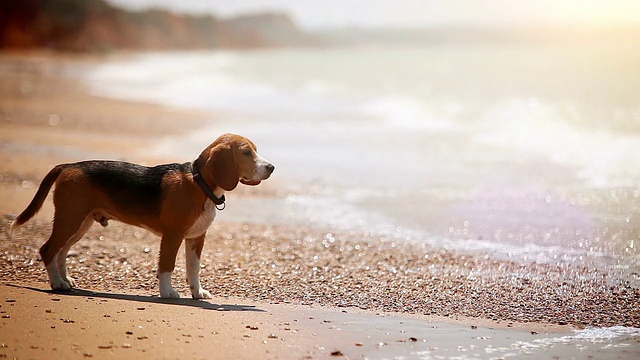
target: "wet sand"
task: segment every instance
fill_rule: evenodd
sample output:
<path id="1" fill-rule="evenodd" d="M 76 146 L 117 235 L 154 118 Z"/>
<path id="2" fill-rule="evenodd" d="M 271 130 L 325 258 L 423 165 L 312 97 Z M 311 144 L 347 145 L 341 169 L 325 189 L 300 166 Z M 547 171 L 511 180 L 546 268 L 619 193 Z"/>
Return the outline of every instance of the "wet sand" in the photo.
<path id="1" fill-rule="evenodd" d="M 332 356 L 351 358 L 404 356 L 415 357 L 469 355 L 485 358 L 494 353 L 485 349 L 504 347 L 503 355 L 522 349 L 512 349 L 514 342 L 567 333 L 573 329 L 616 326 L 640 327 L 640 290 L 624 282 L 612 281 L 601 271 L 571 265 L 523 264 L 455 253 L 370 232 L 344 233 L 333 230 L 240 221 L 216 221 L 209 232 L 203 255 L 202 285 L 216 296 L 210 301 L 159 301 L 155 273 L 159 244 L 157 237 L 142 230 L 112 222 L 106 229 L 97 225 L 70 251 L 69 271 L 82 288 L 69 294 L 48 293 L 47 276 L 36 252 L 50 233 L 52 211 L 49 199 L 42 212 L 9 240 L 7 232 L 11 221 L 30 201 L 42 176 L 56 163 L 96 158 L 110 158 L 150 164 L 192 160 L 150 156 L 146 150 L 162 139 L 184 135 L 211 121 L 224 121 L 211 115 L 89 96 L 82 86 L 58 74 L 66 66 L 80 66 L 96 59 L 68 59 L 46 55 L 2 56 L 0 95 L 0 290 L 0 356 L 23 358 L 47 358 L 53 350 L 63 357 L 123 357 L 174 358 L 192 354 L 199 358 L 314 358 Z M 255 197 L 256 212 L 270 212 L 269 199 L 286 195 L 288 185 L 275 177 L 256 189 L 239 189 L 227 197 Z M 597 346 L 579 355 L 619 357 L 640 355 L 640 340 L 636 335 L 624 340 L 628 346 L 613 347 L 603 354 Z M 187 297 L 183 253 L 179 255 L 174 281 L 177 290 Z M 545 349 L 545 356 L 574 354 L 576 347 Z M 432 329 L 448 329 L 436 334 Z"/>

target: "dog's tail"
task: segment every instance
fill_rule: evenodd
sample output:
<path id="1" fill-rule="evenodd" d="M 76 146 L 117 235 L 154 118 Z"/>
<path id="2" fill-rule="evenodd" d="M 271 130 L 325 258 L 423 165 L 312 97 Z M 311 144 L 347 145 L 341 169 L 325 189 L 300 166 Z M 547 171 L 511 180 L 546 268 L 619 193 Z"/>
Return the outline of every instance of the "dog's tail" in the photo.
<path id="1" fill-rule="evenodd" d="M 40 184 L 38 189 L 33 199 L 24 211 L 12 222 L 9 233 L 10 237 L 11 237 L 16 229 L 17 229 L 33 217 L 41 208 L 51 188 L 64 168 L 64 165 L 57 165 L 46 175 Z"/>

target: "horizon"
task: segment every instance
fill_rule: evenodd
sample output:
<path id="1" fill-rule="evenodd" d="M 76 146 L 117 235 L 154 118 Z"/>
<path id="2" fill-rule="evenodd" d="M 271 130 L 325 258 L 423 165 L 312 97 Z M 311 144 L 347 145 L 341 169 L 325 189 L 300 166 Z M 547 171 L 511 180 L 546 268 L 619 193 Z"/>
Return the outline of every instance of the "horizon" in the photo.
<path id="1" fill-rule="evenodd" d="M 106 0 L 109 4 L 129 10 L 137 11 L 158 8 L 180 13 L 195 14 L 205 14 L 227 18 L 251 14 L 270 12 L 284 13 L 291 17 L 298 26 L 308 30 L 328 30 L 350 28 L 373 29 L 404 29 L 434 27 L 542 27 L 569 26 L 583 28 L 612 28 L 640 26 L 640 2 L 633 0 L 620 0 L 613 2 L 602 0 L 537 0 L 517 0 L 505 2 L 501 0 L 406 0 L 401 2 L 392 0 L 326 0 L 319 8 L 316 1 L 306 0 L 239 0 L 232 2 L 217 0 L 195 0 L 186 2 L 174 0 Z"/>

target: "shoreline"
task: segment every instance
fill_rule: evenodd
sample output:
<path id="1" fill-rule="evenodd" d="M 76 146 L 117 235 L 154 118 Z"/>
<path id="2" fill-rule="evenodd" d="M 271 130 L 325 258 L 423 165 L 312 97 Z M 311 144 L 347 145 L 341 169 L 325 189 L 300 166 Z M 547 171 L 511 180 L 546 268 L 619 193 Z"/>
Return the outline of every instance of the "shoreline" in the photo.
<path id="1" fill-rule="evenodd" d="M 203 285 L 216 296 L 216 301 L 200 303 L 227 303 L 224 296 L 233 294 L 238 302 L 266 308 L 266 313 L 278 314 L 280 321 L 265 327 L 267 345 L 278 341 L 267 337 L 302 312 L 317 320 L 329 312 L 335 314 L 330 323 L 307 321 L 290 343 L 283 340 L 267 353 L 247 353 L 247 357 L 288 358 L 291 350 L 300 356 L 330 356 L 336 349 L 349 359 L 368 353 L 374 358 L 400 354 L 415 355 L 432 347 L 452 349 L 467 343 L 471 325 L 478 328 L 486 348 L 512 344 L 511 339 L 531 340 L 531 332 L 564 334 L 588 326 L 606 327 L 618 325 L 640 328 L 640 309 L 632 307 L 640 301 L 640 291 L 625 284 L 608 284 L 606 274 L 577 267 L 560 268 L 551 264 L 520 264 L 458 254 L 425 245 L 421 247 L 373 233 L 345 233 L 335 230 L 218 220 L 211 226 L 203 258 Z M 52 349 L 50 330 L 37 325 L 25 325 L 22 332 L 12 332 L 14 322 L 32 318 L 30 308 L 49 306 L 52 295 L 72 304 L 82 316 L 96 314 L 96 295 L 82 291 L 80 296 L 47 293 L 46 275 L 36 252 L 50 230 L 51 202 L 10 241 L 7 235 L 10 220 L 27 205 L 43 175 L 56 163 L 81 160 L 90 157 L 110 157 L 128 161 L 150 163 L 191 160 L 149 156 L 145 150 L 162 138 L 183 136 L 216 119 L 214 115 L 91 96 L 81 84 L 46 71 L 78 60 L 54 56 L 35 59 L 41 65 L 12 67 L 0 91 L 0 105 L 3 111 L 0 121 L 0 215 L 1 312 L 11 317 L 0 319 L 0 337 L 7 346 L 5 354 L 18 357 L 43 356 L 36 351 Z M 77 277 L 83 290 L 119 296 L 118 305 L 128 310 L 122 321 L 137 322 L 136 302 L 127 296 L 140 296 L 148 300 L 157 292 L 154 274 L 160 240 L 146 231 L 115 223 L 107 228 L 94 227 L 73 249 L 69 261 L 70 275 Z M 440 326 L 452 330 L 450 335 L 426 341 L 427 347 L 419 349 L 402 335 L 399 322 L 385 323 L 392 331 L 378 330 L 380 317 L 390 316 L 415 321 L 414 328 Z M 87 337 L 81 352 L 70 343 L 66 355 L 82 357 L 87 350 L 92 356 L 140 356 L 115 343 L 102 345 Z M 237 330 L 222 342 L 228 345 L 226 356 L 242 358 L 248 342 L 237 325 L 251 325 L 252 314 L 241 311 L 231 324 Z M 269 211 L 268 199 L 276 197 L 285 184 L 276 182 L 262 189 L 237 191 L 232 196 L 251 198 L 264 197 L 256 211 Z M 168 312 L 174 321 L 190 315 L 190 307 L 173 307 L 153 313 L 160 319 Z M 174 276 L 177 288 L 185 296 L 184 255 L 180 254 Z M 633 354 L 640 353 L 640 334 L 627 339 Z M 361 328 L 373 330 L 378 338 L 365 346 Z M 47 324 L 63 330 L 53 313 L 42 312 Z M 145 348 L 144 356 L 166 356 L 160 346 Z M 105 319 L 94 316 L 84 329 L 100 329 Z M 167 327 L 157 331 L 168 337 L 182 337 L 180 331 Z M 621 355 L 629 348 L 614 348 L 607 355 Z M 340 323 L 357 323 L 362 326 L 341 326 L 341 330 L 329 328 Z M 178 340 L 177 351 L 193 347 Z M 211 351 L 212 347 L 203 341 L 197 349 Z M 68 308 L 64 315 L 81 322 Z M 34 332 L 41 342 L 30 344 Z M 107 329 L 96 336 L 113 335 Z M 500 334 L 487 335 L 481 331 L 496 331 Z M 363 318 L 350 318 L 352 312 Z"/>

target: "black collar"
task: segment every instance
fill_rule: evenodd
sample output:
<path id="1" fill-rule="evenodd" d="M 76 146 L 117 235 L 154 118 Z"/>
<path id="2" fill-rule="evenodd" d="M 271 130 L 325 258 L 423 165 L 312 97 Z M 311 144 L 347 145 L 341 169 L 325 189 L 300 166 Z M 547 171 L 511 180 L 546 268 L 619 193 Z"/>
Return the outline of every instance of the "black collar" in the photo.
<path id="1" fill-rule="evenodd" d="M 226 200 L 224 195 L 217 197 L 202 177 L 200 173 L 194 163 L 191 163 L 191 170 L 193 177 L 196 182 L 207 196 L 211 199 L 219 210 L 224 209 L 225 202 Z M 222 206 L 222 208 L 218 208 L 218 206 Z"/>

